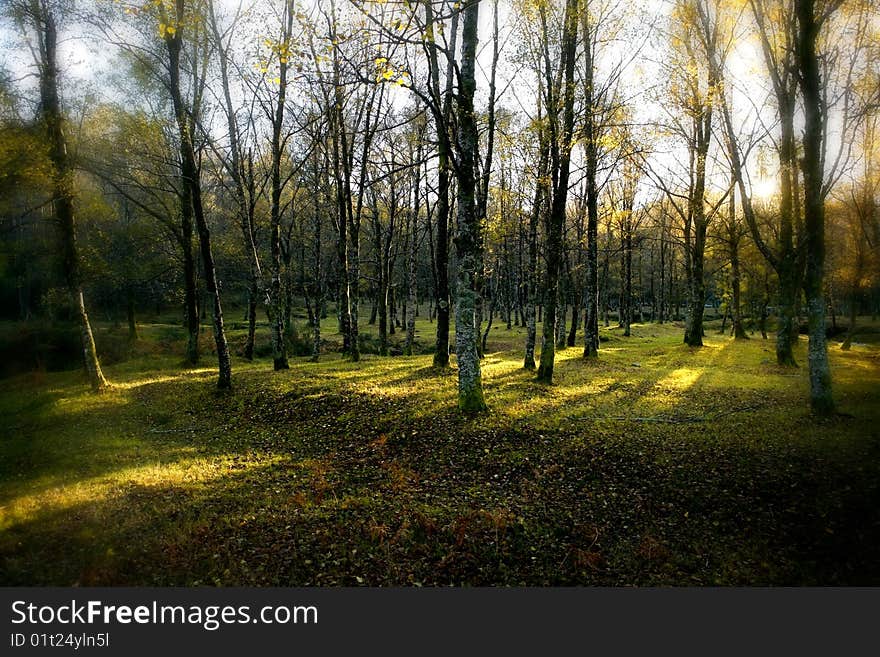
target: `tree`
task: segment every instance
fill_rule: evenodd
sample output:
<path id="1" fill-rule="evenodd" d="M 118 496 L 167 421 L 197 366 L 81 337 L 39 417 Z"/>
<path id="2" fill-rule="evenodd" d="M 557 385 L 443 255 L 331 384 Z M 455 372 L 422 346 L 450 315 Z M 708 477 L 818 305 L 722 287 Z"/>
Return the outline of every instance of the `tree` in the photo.
<path id="1" fill-rule="evenodd" d="M 477 342 L 479 338 L 476 324 L 477 266 L 480 259 L 481 227 L 478 220 L 476 201 L 476 168 L 478 152 L 478 134 L 474 107 L 476 54 L 477 49 L 480 0 L 466 0 L 463 6 L 461 57 L 457 101 L 456 177 L 458 185 L 457 218 L 455 242 L 459 268 L 457 277 L 455 326 L 456 330 L 456 356 L 458 367 L 458 386 L 459 408 L 464 411 L 480 411 L 486 408 L 483 392 Z"/>
<path id="2" fill-rule="evenodd" d="M 281 195 L 287 179 L 282 180 L 281 165 L 282 158 L 286 153 L 288 134 L 284 132 L 285 112 L 287 101 L 287 91 L 292 45 L 292 38 L 295 12 L 292 0 L 285 0 L 281 16 L 281 33 L 279 39 L 269 45 L 274 60 L 277 56 L 278 75 L 275 79 L 278 89 L 274 104 L 270 106 L 269 118 L 271 126 L 271 140 L 270 153 L 271 161 L 270 262 L 271 278 L 269 312 L 272 339 L 273 363 L 275 371 L 289 368 L 285 345 L 281 257 Z"/>
<path id="3" fill-rule="evenodd" d="M 620 318 L 624 331 L 623 335 L 627 337 L 631 335 L 631 326 L 633 319 L 633 255 L 637 242 L 637 233 L 645 214 L 644 209 L 636 208 L 636 195 L 640 174 L 633 157 L 625 159 L 618 176 L 608 187 L 609 203 L 620 240 L 621 266 Z M 624 137 L 625 141 L 629 141 L 630 137 Z"/>
<path id="4" fill-rule="evenodd" d="M 779 119 L 779 136 L 777 143 L 780 177 L 780 201 L 775 248 L 764 239 L 745 182 L 743 159 L 738 146 L 729 101 L 724 99 L 721 106 L 733 176 L 737 183 L 744 216 L 756 245 L 776 272 L 779 280 L 779 306 L 776 348 L 777 364 L 792 366 L 796 364 L 793 351 L 797 336 L 796 317 L 803 266 L 802 250 L 797 247 L 800 242 L 801 211 L 800 193 L 796 160 L 797 150 L 795 123 L 797 81 L 793 59 L 794 53 L 794 17 L 787 3 L 778 3 L 772 8 L 777 20 L 768 20 L 768 0 L 750 0 L 766 67 L 771 81 Z M 718 76 L 722 75 L 723 64 L 714 55 L 710 60 Z"/>
<path id="5" fill-rule="evenodd" d="M 733 335 L 736 340 L 743 340 L 748 338 L 743 325 L 741 296 L 742 292 L 742 277 L 740 260 L 743 240 L 745 236 L 742 224 L 738 218 L 736 204 L 736 189 L 731 189 L 728 201 L 728 211 L 725 220 L 726 235 L 722 237 L 728 248 L 731 271 L 730 283 L 731 287 L 731 315 L 733 327 Z"/>
<path id="6" fill-rule="evenodd" d="M 452 171 L 450 158 L 452 149 L 450 132 L 452 117 L 454 54 L 456 50 L 459 22 L 459 11 L 452 11 L 450 31 L 452 39 L 445 46 L 446 60 L 445 83 L 442 89 L 440 84 L 439 35 L 443 34 L 440 28 L 441 23 L 436 19 L 432 0 L 424 0 L 425 11 L 424 42 L 429 68 L 429 78 L 428 93 L 422 95 L 431 112 L 437 137 L 437 201 L 435 211 L 436 230 L 434 259 L 436 311 L 437 315 L 434 366 L 443 368 L 449 366 L 449 346 L 450 302 L 448 265 L 450 200 L 450 182 Z"/>
<path id="7" fill-rule="evenodd" d="M 77 245 L 75 208 L 75 168 L 69 153 L 59 92 L 58 43 L 57 19 L 59 7 L 50 0 L 25 0 L 14 5 L 23 22 L 35 37 L 37 47 L 34 51 L 39 77 L 41 118 L 48 143 L 48 154 L 52 165 L 53 207 L 59 235 L 61 260 L 66 286 L 79 321 L 81 342 L 85 369 L 92 389 L 98 393 L 108 386 L 97 355 L 91 324 L 86 310 L 82 287 L 80 257 Z"/>
<path id="8" fill-rule="evenodd" d="M 527 330 L 525 347 L 524 368 L 532 371 L 536 367 L 534 357 L 536 338 L 536 308 L 538 300 L 538 224 L 549 194 L 548 183 L 549 149 L 544 122 L 541 112 L 542 104 L 541 100 L 542 90 L 539 82 L 539 95 L 536 120 L 534 129 L 537 133 L 538 163 L 535 173 L 535 185 L 534 196 L 529 214 L 528 235 L 528 265 L 527 263 L 525 318 Z"/>
<path id="9" fill-rule="evenodd" d="M 726 48 L 720 41 L 721 35 L 716 4 L 710 8 L 705 0 L 682 0 L 675 7 L 670 37 L 674 59 L 670 75 L 668 95 L 674 109 L 670 109 L 671 132 L 684 142 L 687 152 L 686 191 L 679 191 L 647 163 L 646 168 L 657 186 L 663 191 L 683 226 L 684 262 L 688 300 L 684 337 L 685 344 L 694 347 L 702 347 L 704 305 L 707 300 L 704 273 L 708 229 L 713 218 L 722 206 L 727 194 L 720 194 L 717 200 L 710 199 L 709 182 L 710 149 L 713 141 L 713 118 L 722 88 L 717 67 L 712 64 L 718 56 L 723 59 Z"/>
<path id="10" fill-rule="evenodd" d="M 555 336 L 559 287 L 559 268 L 562 258 L 562 234 L 566 213 L 574 132 L 575 73 L 575 60 L 577 52 L 578 12 L 578 0 L 566 0 L 560 68 L 563 72 L 560 85 L 556 83 L 549 54 L 549 46 L 545 44 L 544 56 L 545 78 L 545 103 L 548 114 L 548 136 L 550 147 L 550 171 L 552 182 L 552 200 L 545 227 L 547 235 L 545 251 L 546 261 L 545 303 L 541 356 L 537 376 L 538 380 L 547 383 L 552 383 L 555 355 Z M 547 39 L 546 15 L 542 12 L 542 26 Z"/>
<path id="11" fill-rule="evenodd" d="M 248 361 L 253 359 L 256 324 L 256 313 L 257 301 L 263 287 L 261 264 L 256 242 L 256 201 L 258 193 L 254 172 L 253 151 L 245 155 L 242 148 L 242 132 L 238 122 L 237 109 L 233 101 L 229 70 L 231 59 L 230 51 L 233 43 L 240 13 L 225 30 L 221 28 L 215 9 L 213 0 L 207 0 L 208 17 L 221 76 L 222 104 L 228 127 L 228 155 L 220 157 L 224 171 L 231 180 L 232 193 L 236 204 L 239 225 L 242 233 L 244 247 L 250 266 L 250 279 L 248 305 L 248 331 L 243 354 Z M 283 348 L 283 339 L 273 333 L 273 346 L 279 341 Z M 273 222 L 273 240 L 278 239 Z M 273 158 L 273 175 L 275 162 Z M 253 122 L 253 117 L 247 118 Z"/>
<path id="12" fill-rule="evenodd" d="M 213 305 L 213 330 L 218 362 L 218 389 L 231 388 L 231 361 L 224 328 L 223 315 L 211 244 L 211 238 L 202 200 L 201 182 L 193 145 L 193 132 L 197 116 L 188 115 L 183 98 L 181 83 L 181 56 L 183 49 L 183 37 L 189 29 L 195 32 L 197 23 L 193 9 L 187 7 L 186 0 L 173 0 L 173 6 L 166 7 L 164 0 L 158 6 L 159 31 L 167 49 L 169 78 L 168 87 L 172 102 L 178 131 L 181 162 L 181 180 L 184 191 L 183 215 L 190 214 L 194 217 L 199 240 L 205 283 Z"/>
<path id="13" fill-rule="evenodd" d="M 832 252 L 828 255 L 835 259 L 830 269 L 833 286 L 848 295 L 849 323 L 847 334 L 841 348 L 849 351 L 857 329 L 857 318 L 859 311 L 864 311 L 872 291 L 876 290 L 880 265 L 880 216 L 878 211 L 877 178 L 877 160 L 880 153 L 876 136 L 880 127 L 880 115 L 874 109 L 868 109 L 859 132 L 859 166 L 852 178 L 836 195 L 837 217 L 828 232 L 828 245 Z M 835 213 L 830 213 L 829 219 L 833 219 Z"/>
<path id="14" fill-rule="evenodd" d="M 824 295 L 825 237 L 824 178 L 822 165 L 826 120 L 824 112 L 817 43 L 821 26 L 839 2 L 832 3 L 818 12 L 815 0 L 796 0 L 796 13 L 798 29 L 795 51 L 795 60 L 804 109 L 803 155 L 801 165 L 804 181 L 804 227 L 806 243 L 806 268 L 804 289 L 806 294 L 809 338 L 808 356 L 811 406 L 815 414 L 825 416 L 833 414 L 835 408 L 832 394 L 831 377 L 827 351 L 825 318 L 826 306 Z"/>
<path id="15" fill-rule="evenodd" d="M 412 355 L 415 341 L 415 327 L 418 290 L 417 261 L 420 243 L 419 217 L 421 211 L 424 147 L 427 136 L 427 122 L 424 113 L 419 113 L 415 118 L 412 132 L 408 136 L 408 156 L 411 164 L 409 177 L 412 202 L 406 216 L 407 224 L 407 292 L 406 335 L 404 350 L 404 355 Z"/>

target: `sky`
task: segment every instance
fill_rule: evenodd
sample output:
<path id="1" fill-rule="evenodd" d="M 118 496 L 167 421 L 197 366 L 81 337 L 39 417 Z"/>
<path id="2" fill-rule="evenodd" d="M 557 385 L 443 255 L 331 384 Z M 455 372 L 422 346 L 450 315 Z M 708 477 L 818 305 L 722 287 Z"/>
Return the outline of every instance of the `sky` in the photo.
<path id="1" fill-rule="evenodd" d="M 663 44 L 662 23 L 672 4 L 666 0 L 628 3 L 638 10 L 631 26 L 635 38 L 605 45 L 600 66 L 621 61 L 631 61 L 623 76 L 623 88 L 633 109 L 635 122 L 644 123 L 662 119 L 665 110 L 655 102 L 648 91 L 659 78 L 661 69 L 657 62 L 664 54 L 657 48 Z M 62 31 L 59 55 L 68 97 L 91 93 L 97 100 L 113 98 L 115 93 L 111 74 L 116 72 L 114 52 L 95 30 L 81 24 Z M 733 102 L 737 126 L 751 127 L 759 115 L 768 127 L 774 123 L 772 107 L 766 103 L 768 92 L 763 72 L 763 60 L 756 40 L 745 35 L 735 43 L 727 64 L 739 86 Z M 7 18 L 0 23 L 0 63 L 24 89 L 34 84 L 32 59 L 19 32 Z M 500 68 L 498 88 L 504 91 L 499 100 L 501 106 L 533 112 L 535 90 L 521 78 L 509 60 Z M 480 29 L 481 48 L 478 65 L 478 92 L 485 98 L 491 54 L 490 41 L 492 22 L 491 2 L 483 0 Z M 772 161 L 754 181 L 753 192 L 757 195 L 770 195 L 776 190 Z M 511 10 L 508 0 L 501 0 L 500 20 L 502 33 L 507 32 L 522 19 Z M 683 153 L 658 154 L 660 168 L 675 168 Z M 239 0 L 215 0 L 216 4 L 230 12 L 239 5 Z M 516 45 L 516 36 L 505 40 L 503 58 L 511 54 Z M 752 157 L 750 170 L 756 171 L 757 150 Z M 716 184 L 722 188 L 727 183 L 720 175 Z M 631 56 L 640 43 L 642 50 Z M 342 7 L 346 0 L 338 0 Z M 96 0 L 108 3 L 112 0 Z"/>

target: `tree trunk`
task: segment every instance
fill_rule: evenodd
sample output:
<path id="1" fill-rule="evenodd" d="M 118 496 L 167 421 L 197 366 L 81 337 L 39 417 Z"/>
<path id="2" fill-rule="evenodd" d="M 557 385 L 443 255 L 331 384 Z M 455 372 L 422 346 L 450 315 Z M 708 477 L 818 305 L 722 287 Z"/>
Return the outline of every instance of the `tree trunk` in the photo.
<path id="1" fill-rule="evenodd" d="M 479 0 L 467 0 L 463 12 L 460 86 L 458 100 L 458 164 L 457 173 L 458 189 L 457 232 L 455 240 L 458 262 L 456 318 L 456 355 L 458 366 L 458 382 L 459 408 L 464 411 L 480 411 L 486 408 L 482 387 L 476 328 L 476 302 L 477 266 L 479 261 L 480 227 L 477 216 L 475 167 L 478 145 L 478 135 L 474 108 L 476 51 L 478 38 Z"/>
<path id="2" fill-rule="evenodd" d="M 92 390 L 99 393 L 109 385 L 103 374 L 97 354 L 92 331 L 85 305 L 80 277 L 80 263 L 77 245 L 74 206 L 74 170 L 68 154 L 58 89 L 57 46 L 57 30 L 54 17 L 49 6 L 35 3 L 34 27 L 41 33 L 40 44 L 40 90 L 42 118 L 49 142 L 49 156 L 53 167 L 52 176 L 54 191 L 53 206 L 59 232 L 62 267 L 68 292 L 78 317 L 84 365 Z"/>
<path id="3" fill-rule="evenodd" d="M 841 346 L 842 351 L 847 351 L 851 349 L 852 341 L 856 331 L 857 315 L 857 297 L 854 291 L 850 299 L 849 318 L 849 324 L 847 334 Z"/>
<path id="4" fill-rule="evenodd" d="M 435 294 L 436 332 L 435 351 L 433 361 L 434 367 L 447 368 L 449 364 L 450 293 L 449 288 L 449 227 L 450 205 L 450 133 L 449 128 L 452 112 L 452 93 L 454 66 L 452 53 L 456 52 L 459 12 L 453 12 L 451 20 L 451 39 L 447 56 L 446 78 L 442 106 L 434 108 L 434 121 L 438 139 L 437 153 L 438 180 L 436 214 L 437 231 L 435 244 L 434 265 L 436 279 Z M 432 0 L 425 0 L 426 24 L 432 35 L 429 51 L 429 62 L 431 85 L 438 105 L 441 95 L 439 76 L 438 48 L 433 38 L 435 26 Z"/>
<path id="5" fill-rule="evenodd" d="M 243 355 L 246 360 L 252 361 L 254 356 L 257 306 L 257 297 L 259 293 L 259 279 L 252 275 L 251 278 L 248 296 L 248 330 Z"/>
<path id="6" fill-rule="evenodd" d="M 741 340 L 748 339 L 742 320 L 741 295 L 741 277 L 739 257 L 738 241 L 734 241 L 731 254 L 732 283 L 732 312 L 733 332 L 735 340 Z"/>
<path id="7" fill-rule="evenodd" d="M 625 232 L 623 247 L 623 287 L 621 296 L 622 300 L 621 311 L 624 331 L 623 335 L 628 338 L 631 334 L 631 326 L 633 318 L 632 267 L 632 259 L 633 241 L 631 232 L 628 228 Z"/>
<path id="8" fill-rule="evenodd" d="M 565 350 L 567 346 L 567 315 L 568 305 L 565 301 L 563 293 L 561 294 L 558 304 L 558 318 L 556 326 L 556 350 L 561 351 Z"/>
<path id="9" fill-rule="evenodd" d="M 550 120 L 551 171 L 554 175 L 555 182 L 551 207 L 546 227 L 546 274 L 544 318 L 541 355 L 537 376 L 538 380 L 547 384 L 552 383 L 555 357 L 554 341 L 557 318 L 557 300 L 559 292 L 559 267 L 562 255 L 562 235 L 565 219 L 569 183 L 572 142 L 574 130 L 574 79 L 578 26 L 578 0 L 567 0 L 565 11 L 562 62 L 564 73 L 561 92 L 563 117 L 561 131 L 556 130 L 558 112 L 553 91 L 553 77 L 550 71 L 550 62 L 545 60 L 548 116 Z"/>
<path id="10" fill-rule="evenodd" d="M 659 324 L 663 324 L 666 319 L 666 306 L 667 302 L 666 285 L 666 252 L 665 227 L 665 213 L 660 225 L 660 270 L 659 291 L 658 314 L 658 320 Z"/>
<path id="11" fill-rule="evenodd" d="M 487 350 L 487 342 L 493 324 L 495 312 L 495 297 L 493 294 L 489 299 L 488 316 L 488 320 L 485 328 L 482 332 L 481 343 L 481 352 L 480 350 L 481 357 L 484 357 Z"/>
<path id="12" fill-rule="evenodd" d="M 318 362 L 321 349 L 321 322 L 325 297 L 322 260 L 322 219 L 317 204 L 315 204 L 313 218 L 314 229 L 312 243 L 314 263 L 314 275 L 312 280 L 314 304 L 314 309 L 312 317 L 312 351 L 311 362 Z M 315 171 L 314 198 L 319 199 L 318 159 L 315 155 Z M 326 155 L 324 162 L 326 166 Z"/>
<path id="13" fill-rule="evenodd" d="M 524 308 L 524 319 L 526 326 L 526 335 L 524 365 L 524 369 L 535 370 L 536 321 L 538 262 L 538 224 L 546 195 L 546 179 L 549 154 L 543 127 L 539 127 L 539 158 L 535 191 L 532 208 L 529 218 L 528 247 L 529 251 L 526 290 L 527 299 Z M 539 99 L 538 115 L 540 120 L 540 99 Z"/>
<path id="14" fill-rule="evenodd" d="M 405 355 L 412 355 L 415 338 L 415 326 L 417 311 L 417 266 L 418 244 L 418 219 L 420 212 L 421 190 L 421 162 L 423 154 L 423 140 L 426 132 L 422 132 L 419 139 L 415 155 L 415 166 L 413 171 L 412 190 L 413 194 L 412 208 L 408 215 L 409 223 L 409 240 L 407 246 L 407 293 L 406 316 L 406 335 L 404 350 Z"/>
<path id="15" fill-rule="evenodd" d="M 379 355 L 388 356 L 388 326 L 389 304 L 389 291 L 387 282 L 385 278 L 385 264 L 380 254 L 378 289 L 377 300 L 378 334 L 380 344 L 379 351 Z"/>
<path id="16" fill-rule="evenodd" d="M 702 221 L 700 225 L 695 225 L 694 245 L 692 250 L 690 291 L 688 313 L 684 343 L 694 347 L 702 346 L 703 324 L 703 319 L 705 302 L 704 259 L 706 227 Z"/>
<path id="17" fill-rule="evenodd" d="M 184 289 L 184 315 L 187 338 L 187 344 L 185 358 L 187 364 L 194 366 L 199 362 L 199 344 L 200 322 L 196 273 L 196 264 L 193 245 L 193 227 L 191 197 L 188 188 L 184 185 L 181 192 L 181 247 L 183 259 Z"/>
<path id="18" fill-rule="evenodd" d="M 241 151 L 235 108 L 233 104 L 228 73 L 228 50 L 218 27 L 214 11 L 213 2 L 208 2 L 209 18 L 220 65 L 221 83 L 229 136 L 229 159 L 226 168 L 233 182 L 234 191 L 238 207 L 239 223 L 242 233 L 243 241 L 250 263 L 250 280 L 248 302 L 248 330 L 243 355 L 249 361 L 253 360 L 256 324 L 256 308 L 262 282 L 262 272 L 255 239 L 254 210 L 256 193 L 254 181 L 253 158 L 249 151 L 246 162 Z"/>
<path id="19" fill-rule="evenodd" d="M 582 297 L 578 294 L 576 294 L 573 300 L 571 320 L 571 325 L 566 342 L 567 346 L 572 347 L 576 345 L 577 332 L 579 328 L 581 308 L 581 304 L 579 302 Z"/>
<path id="20" fill-rule="evenodd" d="M 408 245 L 407 262 L 407 296 L 406 319 L 406 336 L 404 350 L 404 355 L 412 355 L 415 338 L 415 332 L 417 293 L 416 265 L 417 261 L 417 226 L 419 190 L 418 175 L 415 184 L 415 196 L 413 209 L 410 219 L 410 241 Z"/>
<path id="21" fill-rule="evenodd" d="M 196 164 L 189 121 L 186 109 L 183 104 L 180 81 L 180 58 L 182 47 L 183 30 L 179 27 L 174 34 L 165 34 L 165 41 L 169 55 L 170 91 L 180 140 L 181 168 L 181 184 L 189 190 L 190 201 L 198 235 L 206 287 L 213 306 L 213 329 L 218 362 L 218 388 L 226 389 L 231 387 L 231 362 L 223 322 L 223 316 L 211 245 L 209 228 L 204 214 L 198 168 Z M 176 0 L 177 25 L 180 26 L 185 13 L 184 0 Z"/>
<path id="22" fill-rule="evenodd" d="M 808 356 L 811 406 L 814 413 L 821 416 L 833 415 L 834 405 L 826 342 L 825 307 L 823 283 L 825 257 L 822 152 L 824 126 L 822 93 L 816 44 L 819 30 L 815 14 L 814 0 L 796 0 L 798 34 L 796 54 L 799 72 L 799 81 L 804 103 L 804 128 L 802 165 L 804 189 L 804 223 L 806 242 L 806 271 L 804 288 L 807 301 L 809 336 Z"/>
<path id="23" fill-rule="evenodd" d="M 586 166 L 587 218 L 587 245 L 584 329 L 584 358 L 598 358 L 599 342 L 599 275 L 598 252 L 598 192 L 596 179 L 598 164 L 598 131 L 593 119 L 593 88 L 594 66 L 592 59 L 592 36 L 589 24 L 585 23 L 584 30 L 584 52 L 586 59 L 585 67 L 586 107 L 584 131 L 586 138 L 585 148 Z M 585 12 L 584 21 L 588 20 L 589 12 Z"/>
<path id="24" fill-rule="evenodd" d="M 282 132 L 286 99 L 287 73 L 288 66 L 285 58 L 281 57 L 279 64 L 279 79 L 277 100 L 271 120 L 272 129 L 271 146 L 271 197 L 270 220 L 270 275 L 271 279 L 269 313 L 273 359 L 273 366 L 276 371 L 289 369 L 285 338 L 285 313 L 282 282 L 280 212 L 282 185 L 280 166 L 284 154 Z M 292 7 L 286 5 L 284 14 L 283 41 L 287 42 L 292 31 Z"/>

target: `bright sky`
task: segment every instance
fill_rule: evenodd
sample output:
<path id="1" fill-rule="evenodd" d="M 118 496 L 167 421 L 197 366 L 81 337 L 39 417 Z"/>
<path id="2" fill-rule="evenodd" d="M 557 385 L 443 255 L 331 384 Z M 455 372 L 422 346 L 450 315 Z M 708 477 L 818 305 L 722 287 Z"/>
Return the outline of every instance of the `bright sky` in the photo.
<path id="1" fill-rule="evenodd" d="M 671 4 L 668 0 L 649 0 L 622 4 L 635 12 L 631 26 L 633 38 L 604 45 L 600 66 L 610 66 L 622 61 L 629 61 L 638 43 L 645 43 L 642 51 L 636 54 L 624 75 L 624 88 L 638 122 L 655 121 L 665 113 L 644 91 L 661 76 L 656 60 L 664 56 L 653 47 L 663 43 L 663 36 L 655 31 L 662 28 L 662 18 L 667 15 Z M 60 59 L 66 81 L 68 97 L 93 91 L 98 97 L 110 98 L 115 93 L 107 74 L 114 71 L 114 52 L 93 30 L 80 25 L 62 31 Z M 737 122 L 746 132 L 751 129 L 759 112 L 767 126 L 773 125 L 773 110 L 766 103 L 767 94 L 761 54 L 755 38 L 744 38 L 737 41 L 727 63 L 738 85 L 733 101 Z M 33 71 L 31 54 L 24 47 L 20 32 L 6 19 L 0 23 L 0 63 L 24 84 L 33 83 L 26 75 Z M 515 78 L 507 89 L 511 77 L 516 75 L 509 63 L 499 71 L 498 88 L 508 90 L 500 99 L 501 106 L 529 111 L 534 107 L 534 89 Z M 481 10 L 480 42 L 481 48 L 479 64 L 484 78 L 477 81 L 485 98 L 491 54 L 492 4 L 485 0 Z M 769 196 L 775 189 L 773 159 L 769 158 L 771 168 L 754 179 L 754 193 Z M 508 32 L 521 17 L 509 11 L 509 0 L 501 0 L 501 32 Z M 662 168 L 676 168 L 675 162 L 682 154 L 670 153 L 659 159 Z M 239 4 L 239 0 L 214 0 L 231 11 Z M 511 53 L 517 44 L 514 37 L 505 40 L 505 55 Z M 654 36 L 646 41 L 646 26 L 656 23 Z M 753 173 L 757 170 L 755 150 L 749 163 Z M 724 173 L 717 182 L 720 187 L 725 186 Z M 344 6 L 346 0 L 338 0 L 340 6 Z"/>

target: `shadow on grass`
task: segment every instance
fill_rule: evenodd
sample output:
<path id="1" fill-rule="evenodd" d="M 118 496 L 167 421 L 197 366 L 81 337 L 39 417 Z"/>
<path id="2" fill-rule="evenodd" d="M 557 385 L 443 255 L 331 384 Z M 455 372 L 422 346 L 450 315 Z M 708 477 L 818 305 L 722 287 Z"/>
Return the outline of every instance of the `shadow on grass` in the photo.
<path id="1" fill-rule="evenodd" d="M 90 398 L 54 381 L 27 391 L 16 420 L 22 427 L 1 443 L 0 584 L 417 584 L 879 584 L 880 572 L 874 550 L 880 534 L 877 364 L 848 378 L 840 393 L 870 403 L 860 418 L 819 426 L 791 411 L 801 400 L 791 379 L 776 378 L 774 396 L 755 386 L 762 376 L 760 348 L 716 341 L 692 354 L 670 340 L 643 347 L 622 340 L 597 363 L 584 363 L 574 349 L 559 356 L 556 385 L 547 388 L 521 369 L 519 352 L 497 352 L 486 360 L 485 381 L 492 412 L 474 420 L 455 411 L 455 376 L 437 375 L 428 356 L 388 359 L 368 358 L 357 365 L 329 357 L 317 365 L 293 360 L 290 372 L 271 373 L 265 363 L 237 369 L 233 394 L 216 395 L 212 371 L 139 379 L 131 375 L 109 399 Z M 638 423 L 630 417 L 649 413 L 674 416 L 747 405 L 757 398 L 769 406 L 694 425 Z M 716 369 L 727 374 L 735 386 L 713 378 Z M 739 362 L 755 370 L 737 375 Z M 0 394 L 0 407 L 13 403 Z"/>
<path id="2" fill-rule="evenodd" d="M 880 534 L 876 469 L 852 470 L 853 457 L 880 457 L 876 441 L 867 453 L 820 461 L 796 447 L 764 451 L 736 443 L 710 442 L 702 447 L 665 432 L 626 438 L 563 432 L 546 435 L 527 428 L 481 429 L 455 435 L 411 425 L 397 425 L 389 436 L 358 431 L 321 437 L 299 451 L 279 442 L 274 451 L 247 449 L 225 453 L 221 464 L 209 460 L 200 472 L 150 484 L 120 477 L 103 496 L 59 507 L 48 502 L 6 529 L 0 540 L 0 580 L 5 584 L 154 585 L 463 584 L 560 585 L 753 584 L 878 584 L 880 575 L 873 551 Z"/>

